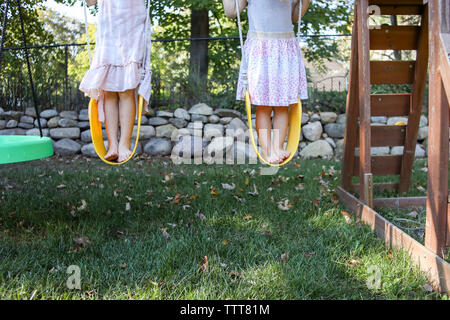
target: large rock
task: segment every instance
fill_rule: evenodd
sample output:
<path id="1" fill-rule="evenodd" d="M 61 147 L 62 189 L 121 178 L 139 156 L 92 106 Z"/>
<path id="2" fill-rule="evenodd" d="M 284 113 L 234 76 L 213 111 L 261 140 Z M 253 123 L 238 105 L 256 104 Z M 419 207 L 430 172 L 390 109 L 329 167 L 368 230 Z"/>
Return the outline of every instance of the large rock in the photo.
<path id="1" fill-rule="evenodd" d="M 204 128 L 204 138 L 209 141 L 210 140 L 215 137 L 218 137 L 223 136 L 224 132 L 224 126 L 220 124 L 206 124 Z"/>
<path id="2" fill-rule="evenodd" d="M 340 140 L 336 140 L 335 156 L 340 157 L 343 155 L 344 151 L 344 143 L 345 139 L 338 139 Z"/>
<path id="3" fill-rule="evenodd" d="M 11 120 L 15 120 L 15 121 L 19 122 L 20 118 L 25 114 L 23 112 L 15 111 L 8 111 L 3 113 L 3 118 L 7 121 Z"/>
<path id="4" fill-rule="evenodd" d="M 422 146 L 418 144 L 416 146 L 415 153 L 415 157 L 418 158 L 422 158 L 426 156 L 426 152 Z M 394 146 L 396 147 L 392 147 L 391 154 L 394 155 L 403 155 L 404 149 L 404 147 L 402 146 Z"/>
<path id="5" fill-rule="evenodd" d="M 309 117 L 307 114 L 303 113 L 302 116 L 301 124 L 304 125 L 308 123 L 310 118 Z"/>
<path id="6" fill-rule="evenodd" d="M 92 142 L 91 132 L 90 128 L 89 130 L 86 130 L 81 133 L 81 141 L 86 142 Z M 107 134 L 105 129 L 103 129 L 102 132 L 102 136 L 103 140 L 106 140 L 107 138 Z"/>
<path id="7" fill-rule="evenodd" d="M 4 120 L 0 120 L 0 130 L 7 128 L 6 127 L 6 121 Z"/>
<path id="8" fill-rule="evenodd" d="M 147 140 L 155 136 L 156 132 L 154 127 L 152 126 L 141 126 L 140 131 L 140 140 Z M 135 139 L 137 135 L 137 126 L 134 126 L 132 135 L 132 139 Z"/>
<path id="9" fill-rule="evenodd" d="M 202 157 L 204 149 L 208 143 L 201 137 L 195 136 L 182 136 L 178 142 L 174 146 L 171 153 L 173 158 L 182 158 L 186 159 L 197 158 Z"/>
<path id="10" fill-rule="evenodd" d="M 25 111 L 25 115 L 35 118 L 37 117 L 36 111 L 34 107 L 27 107 Z"/>
<path id="11" fill-rule="evenodd" d="M 320 121 L 316 121 L 310 123 L 306 125 L 302 128 L 303 134 L 303 135 L 307 140 L 312 141 L 316 141 L 320 139 L 323 132 L 323 129 L 321 124 Z"/>
<path id="12" fill-rule="evenodd" d="M 254 150 L 253 147 L 246 143 L 239 141 L 238 141 L 234 143 L 234 159 L 236 162 L 236 164 L 243 164 L 247 163 L 252 164 L 256 164 L 257 162 L 257 155 Z"/>
<path id="13" fill-rule="evenodd" d="M 371 117 L 371 123 L 374 124 L 386 124 L 387 122 L 387 117 L 383 116 L 375 116 Z"/>
<path id="14" fill-rule="evenodd" d="M 42 118 L 41 117 L 39 122 L 38 121 L 37 119 L 35 120 L 34 121 L 34 125 L 35 127 L 39 127 L 39 123 L 40 122 L 42 128 L 46 128 L 48 125 L 48 121 L 46 119 Z"/>
<path id="15" fill-rule="evenodd" d="M 49 119 L 58 116 L 58 112 L 56 110 L 52 109 L 49 109 L 45 110 L 40 113 L 40 117 L 42 118 Z"/>
<path id="16" fill-rule="evenodd" d="M 328 135 L 329 136 L 333 138 L 344 138 L 345 134 L 345 125 L 342 124 L 333 123 L 325 125 L 325 131 Z"/>
<path id="17" fill-rule="evenodd" d="M 75 120 L 68 118 L 61 118 L 58 122 L 58 126 L 62 128 L 65 128 L 78 127 L 78 122 Z"/>
<path id="18" fill-rule="evenodd" d="M 156 137 L 158 138 L 153 138 L 149 140 L 149 141 L 144 147 L 144 152 L 149 155 L 154 156 L 165 156 L 170 154 L 172 149 L 172 145 L 170 140 L 168 139 L 162 138 Z"/>
<path id="19" fill-rule="evenodd" d="M 148 124 L 153 126 L 157 126 L 164 125 L 168 124 L 168 120 L 164 118 L 160 117 L 153 117 L 149 119 Z"/>
<path id="20" fill-rule="evenodd" d="M 34 122 L 34 118 L 30 116 L 25 115 L 20 118 L 20 122 L 23 123 L 33 124 Z"/>
<path id="21" fill-rule="evenodd" d="M 418 131 L 418 137 L 417 139 L 421 141 L 427 138 L 428 136 L 428 128 L 429 130 L 428 126 L 424 126 L 426 127 L 420 127 Z"/>
<path id="22" fill-rule="evenodd" d="M 51 118 L 47 122 L 47 126 L 50 128 L 56 128 L 58 127 L 58 123 L 60 119 L 60 117 L 59 116 Z"/>
<path id="23" fill-rule="evenodd" d="M 310 120 L 308 121 L 312 122 L 321 121 L 321 118 L 319 114 L 313 114 L 310 116 Z"/>
<path id="24" fill-rule="evenodd" d="M 8 129 L 15 128 L 18 126 L 18 121 L 13 119 L 9 120 L 6 124 L 6 128 Z"/>
<path id="25" fill-rule="evenodd" d="M 333 123 L 335 122 L 337 118 L 337 114 L 334 112 L 320 112 L 320 116 L 322 124 L 326 124 Z"/>
<path id="26" fill-rule="evenodd" d="M 220 119 L 220 123 L 224 125 L 227 125 L 231 122 L 233 118 L 231 117 L 224 117 Z"/>
<path id="27" fill-rule="evenodd" d="M 31 136 L 40 136 L 40 132 L 38 128 L 34 128 L 26 131 L 26 135 Z M 42 129 L 43 136 L 49 137 L 49 129 Z"/>
<path id="28" fill-rule="evenodd" d="M 234 138 L 229 136 L 225 136 L 227 137 L 217 137 L 213 139 L 206 149 L 206 155 L 208 156 L 215 157 L 218 155 L 223 155 L 234 146 Z"/>
<path id="29" fill-rule="evenodd" d="M 26 129 L 30 129 L 34 128 L 34 125 L 33 124 L 25 123 L 20 122 L 18 125 L 19 128 Z"/>
<path id="30" fill-rule="evenodd" d="M 73 120 L 77 120 L 78 118 L 78 113 L 75 111 L 63 111 L 58 115 L 62 118 L 64 118 Z"/>
<path id="31" fill-rule="evenodd" d="M 220 117 L 214 114 L 208 117 L 208 122 L 214 124 L 216 124 L 220 122 Z"/>
<path id="32" fill-rule="evenodd" d="M 187 123 L 188 123 L 185 119 L 179 118 L 170 118 L 169 121 L 170 123 L 179 129 L 186 127 Z"/>
<path id="33" fill-rule="evenodd" d="M 24 129 L 18 128 L 14 128 L 12 129 L 8 129 L 0 130 L 0 135 L 25 135 L 26 131 Z"/>
<path id="34" fill-rule="evenodd" d="M 182 108 L 177 108 L 174 113 L 174 117 L 181 119 L 183 119 L 187 121 L 190 121 L 191 118 L 189 112 L 186 110 Z"/>
<path id="35" fill-rule="evenodd" d="M 4 113 L 5 113 L 3 108 L 0 107 L 0 119 L 1 121 L 4 117 Z"/>
<path id="36" fill-rule="evenodd" d="M 50 137 L 56 140 L 67 138 L 70 139 L 79 139 L 80 137 L 80 128 L 76 127 L 77 128 L 60 128 L 50 129 Z"/>
<path id="37" fill-rule="evenodd" d="M 214 110 L 214 114 L 220 117 L 226 117 L 237 118 L 241 118 L 242 116 L 242 115 L 239 111 L 230 109 L 221 108 Z"/>
<path id="38" fill-rule="evenodd" d="M 336 148 L 336 144 L 333 139 L 332 139 L 328 137 L 324 139 L 326 140 L 324 141 L 328 142 L 333 149 Z"/>
<path id="39" fill-rule="evenodd" d="M 314 142 L 313 142 L 305 147 L 300 153 L 300 156 L 305 159 L 321 158 L 326 159 L 331 159 L 333 156 L 333 150 L 329 143 L 323 140 L 319 140 Z"/>
<path id="40" fill-rule="evenodd" d="M 400 122 L 407 124 L 408 122 L 408 118 L 406 117 L 389 117 L 387 121 L 387 125 L 395 125 Z"/>
<path id="41" fill-rule="evenodd" d="M 191 121 L 195 122 L 199 122 L 206 123 L 208 122 L 208 117 L 203 115 L 197 114 L 192 114 L 191 117 Z"/>
<path id="42" fill-rule="evenodd" d="M 194 114 L 206 116 L 209 116 L 213 114 L 213 109 L 209 106 L 203 103 L 201 103 L 194 105 L 189 111 L 190 115 Z"/>
<path id="43" fill-rule="evenodd" d="M 422 115 L 421 114 L 420 122 L 419 126 L 422 127 L 424 127 L 428 125 L 428 120 L 426 116 Z"/>
<path id="44" fill-rule="evenodd" d="M 346 123 L 346 114 L 340 114 L 337 118 L 336 122 L 337 124 L 341 124 L 345 125 Z"/>
<path id="45" fill-rule="evenodd" d="M 81 110 L 78 116 L 78 120 L 81 121 L 89 121 L 89 115 L 87 110 L 89 109 L 84 109 L 82 110 Z M 84 111 L 85 110 L 87 111 Z"/>
<path id="46" fill-rule="evenodd" d="M 54 144 L 54 149 L 55 153 L 64 156 L 71 156 L 76 154 L 80 152 L 81 148 L 80 144 L 70 139 L 66 138 L 63 139 L 58 141 Z"/>
<path id="47" fill-rule="evenodd" d="M 235 118 L 228 124 L 227 129 L 227 135 L 229 135 L 236 136 L 244 133 L 248 128 L 246 124 L 239 118 Z"/>
<path id="48" fill-rule="evenodd" d="M 168 125 L 158 126 L 156 129 L 156 136 L 159 137 L 165 137 L 170 139 L 172 136 L 172 135 L 177 128 L 171 124 L 166 124 Z"/>
<path id="49" fill-rule="evenodd" d="M 87 121 L 82 121 L 78 122 L 77 126 L 81 129 L 88 129 L 90 127 L 90 123 Z"/>
<path id="50" fill-rule="evenodd" d="M 161 111 L 157 111 L 156 115 L 157 117 L 166 118 L 171 118 L 175 115 L 172 112 L 160 110 Z"/>
<path id="51" fill-rule="evenodd" d="M 89 143 L 81 147 L 81 153 L 86 156 L 93 157 L 93 158 L 97 157 L 97 156 L 93 143 Z M 104 141 L 105 146 L 107 149 L 108 145 L 108 141 Z"/>
<path id="52" fill-rule="evenodd" d="M 141 125 L 145 125 L 148 124 L 149 119 L 144 115 L 142 115 L 141 118 Z M 138 123 L 138 119 L 136 119 L 134 124 L 137 125 Z"/>

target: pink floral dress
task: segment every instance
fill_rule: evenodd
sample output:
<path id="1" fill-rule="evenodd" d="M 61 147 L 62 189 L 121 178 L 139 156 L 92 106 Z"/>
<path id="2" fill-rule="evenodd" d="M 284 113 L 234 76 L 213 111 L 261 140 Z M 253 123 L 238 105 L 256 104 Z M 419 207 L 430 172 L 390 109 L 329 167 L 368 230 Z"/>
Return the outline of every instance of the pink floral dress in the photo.
<path id="1" fill-rule="evenodd" d="M 99 120 L 104 122 L 104 91 L 117 92 L 123 92 L 134 88 L 137 95 L 141 95 L 146 102 L 145 110 L 151 95 L 151 81 L 150 58 L 151 43 L 150 38 L 151 31 L 149 26 L 145 31 L 146 20 L 148 13 L 144 0 L 98 0 L 98 6 L 99 10 L 98 17 L 95 51 L 91 67 L 84 77 L 80 85 L 80 90 L 90 97 L 98 100 Z M 147 61 L 143 62 L 145 50 Z"/>
<path id="2" fill-rule="evenodd" d="M 295 36 L 292 21 L 292 1 L 272 0 L 248 0 L 249 31 L 244 47 L 244 55 L 242 59 L 237 91 L 237 100 L 244 100 L 245 90 L 243 83 L 243 71 L 247 69 L 248 79 L 248 89 L 253 104 L 263 106 L 287 106 L 297 103 L 298 99 L 308 99 L 306 74 L 302 54 Z"/>

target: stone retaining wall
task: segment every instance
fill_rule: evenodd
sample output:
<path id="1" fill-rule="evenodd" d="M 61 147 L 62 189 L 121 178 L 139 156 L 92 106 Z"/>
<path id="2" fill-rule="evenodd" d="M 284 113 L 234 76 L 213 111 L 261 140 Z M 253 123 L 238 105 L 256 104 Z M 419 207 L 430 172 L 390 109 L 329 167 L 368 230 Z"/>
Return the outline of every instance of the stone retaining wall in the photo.
<path id="1" fill-rule="evenodd" d="M 256 163 L 256 155 L 248 142 L 249 135 L 246 116 L 235 110 L 223 109 L 214 109 L 202 103 L 193 106 L 188 110 L 180 108 L 174 111 L 160 111 L 142 116 L 140 139 L 137 150 L 138 154 L 145 153 L 151 156 L 163 156 L 172 155 L 189 159 L 233 151 L 235 157 L 239 154 L 245 155 L 246 162 Z M 41 112 L 41 123 L 44 135 L 51 137 L 54 142 L 55 153 L 65 156 L 70 156 L 81 153 L 87 156 L 96 157 L 95 151 L 92 144 L 89 126 L 88 110 L 84 109 L 79 112 L 71 111 L 64 111 L 59 113 L 55 110 L 49 109 Z M 302 122 L 302 136 L 298 156 L 305 159 L 314 158 L 321 158 L 328 159 L 341 156 L 343 151 L 346 116 L 331 112 L 309 113 L 303 115 Z M 30 108 L 24 112 L 10 111 L 6 112 L 0 107 L 0 135 L 39 135 L 38 125 L 34 109 Z M 421 158 L 426 157 L 426 147 L 428 132 L 428 119 L 422 115 L 420 125 L 416 150 L 416 157 Z M 372 117 L 372 125 L 394 125 L 400 122 L 407 123 L 408 118 L 398 117 Z M 373 147 L 373 155 L 403 154 L 403 147 Z M 133 133 L 133 140 L 135 140 L 137 125 Z M 103 137 L 107 145 L 106 131 Z"/>

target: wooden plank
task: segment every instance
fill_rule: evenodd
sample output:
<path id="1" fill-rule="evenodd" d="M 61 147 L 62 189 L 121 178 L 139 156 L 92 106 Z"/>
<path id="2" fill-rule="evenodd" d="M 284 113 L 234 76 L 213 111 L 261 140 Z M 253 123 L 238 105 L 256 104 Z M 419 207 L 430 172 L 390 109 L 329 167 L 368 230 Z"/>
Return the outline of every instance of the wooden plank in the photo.
<path id="1" fill-rule="evenodd" d="M 394 225 L 380 215 L 372 209 L 343 189 L 339 187 L 336 192 L 344 206 L 360 220 L 369 225 L 374 232 L 381 238 L 388 247 L 401 250 L 402 249 L 406 251 L 414 262 L 427 276 L 434 289 L 443 292 L 450 293 L 450 264 Z"/>
<path id="2" fill-rule="evenodd" d="M 411 180 L 412 170 L 417 142 L 417 138 L 425 93 L 428 67 L 428 60 L 429 56 L 428 51 L 428 29 L 428 5 L 422 18 L 423 25 L 421 26 L 420 30 L 417 54 L 417 58 L 412 91 L 412 99 L 411 110 L 408 118 L 408 122 L 406 131 L 405 144 L 402 165 L 399 183 L 399 192 L 402 193 L 408 192 Z"/>
<path id="3" fill-rule="evenodd" d="M 371 84 L 412 84 L 414 80 L 415 61 L 370 61 L 371 75 Z"/>
<path id="4" fill-rule="evenodd" d="M 358 58 L 358 54 L 357 19 L 355 19 L 352 32 L 351 55 L 351 59 L 349 79 L 349 90 L 347 98 L 346 112 L 347 118 L 346 126 L 345 130 L 344 149 L 342 169 L 342 186 L 346 189 L 350 189 L 352 185 L 352 180 L 355 157 L 354 152 L 356 145 L 356 140 L 358 136 L 358 127 L 357 123 L 359 115 L 359 99 Z M 355 4 L 355 17 L 357 14 L 357 7 Z"/>
<path id="5" fill-rule="evenodd" d="M 385 156 L 372 156 L 371 162 L 372 172 L 375 175 L 396 175 L 400 174 L 401 167 L 402 157 L 401 155 L 389 155 Z M 356 176 L 360 175 L 359 158 L 360 157 L 356 157 L 353 174 Z"/>
<path id="6" fill-rule="evenodd" d="M 384 6 L 380 6 L 380 14 L 383 15 L 421 15 L 423 12 L 423 6 L 419 5 L 382 5 Z"/>
<path id="7" fill-rule="evenodd" d="M 373 186 L 374 191 L 382 193 L 383 192 L 388 191 L 386 190 L 394 191 L 398 190 L 398 183 L 392 182 L 389 182 L 385 183 L 374 183 Z M 360 188 L 360 185 L 358 184 L 353 184 L 351 190 L 356 193 L 358 193 Z"/>
<path id="8" fill-rule="evenodd" d="M 427 3 L 427 0 L 370 0 L 369 4 L 372 5 L 377 5 L 381 6 L 386 5 L 400 5 L 398 4 L 405 5 L 423 5 Z"/>
<path id="9" fill-rule="evenodd" d="M 430 0 L 429 4 L 430 8 L 430 51 L 429 96 L 429 126 L 428 149 L 428 194 L 425 233 L 425 246 L 441 257 L 446 247 L 448 228 L 448 169 L 449 147 L 448 134 L 449 134 L 447 121 L 449 109 L 440 72 L 439 46 L 440 42 L 439 32 L 440 28 L 439 3 L 437 0 Z"/>
<path id="10" fill-rule="evenodd" d="M 404 94 L 371 94 L 371 116 L 386 116 L 390 117 L 395 116 L 408 116 L 411 104 L 411 94 L 406 93 Z"/>
<path id="11" fill-rule="evenodd" d="M 369 30 L 367 22 L 369 18 L 368 15 L 368 0 L 361 0 L 356 2 L 359 7 L 357 15 L 358 25 L 358 36 L 359 78 L 359 117 L 360 123 L 359 134 L 360 154 L 357 165 L 360 178 L 361 189 L 360 194 L 362 201 L 368 201 L 367 197 L 366 188 L 364 183 L 366 175 L 372 173 L 371 154 L 371 119 L 370 82 L 372 71 L 370 61 L 370 47 Z"/>
<path id="12" fill-rule="evenodd" d="M 373 126 L 372 124 L 371 129 L 372 130 L 371 137 L 371 143 L 372 147 L 389 146 L 404 146 L 405 140 L 406 130 L 404 126 L 387 126 L 389 125 Z M 357 139 L 357 146 L 359 146 L 359 139 Z"/>
<path id="13" fill-rule="evenodd" d="M 420 32 L 420 27 L 416 26 L 381 26 L 381 29 L 374 29 L 370 30 L 370 50 L 417 50 L 418 44 L 418 40 Z"/>
<path id="14" fill-rule="evenodd" d="M 374 199 L 374 209 L 381 208 L 396 208 L 394 209 L 401 208 L 405 209 L 414 208 L 422 208 L 426 206 L 426 202 L 427 198 L 425 197 L 401 197 L 397 198 L 380 198 Z"/>

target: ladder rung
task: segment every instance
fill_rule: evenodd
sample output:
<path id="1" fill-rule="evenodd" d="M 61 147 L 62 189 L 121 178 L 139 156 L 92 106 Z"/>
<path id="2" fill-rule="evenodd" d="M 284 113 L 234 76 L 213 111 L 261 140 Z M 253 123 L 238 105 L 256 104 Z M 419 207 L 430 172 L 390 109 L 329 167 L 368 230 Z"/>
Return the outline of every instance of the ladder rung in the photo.
<path id="1" fill-rule="evenodd" d="M 373 175 L 399 175 L 401 170 L 402 159 L 403 155 L 388 155 L 386 156 L 371 156 L 371 160 L 372 172 Z M 355 162 L 353 173 L 354 176 L 359 176 L 359 164 L 360 160 L 359 156 L 355 156 Z"/>
<path id="2" fill-rule="evenodd" d="M 390 146 L 388 147 L 398 146 L 402 146 L 405 144 L 406 128 L 403 126 L 399 126 L 382 125 L 378 126 L 371 126 L 371 146 L 373 147 Z M 357 146 L 359 146 L 359 135 L 357 135 Z"/>
<path id="3" fill-rule="evenodd" d="M 371 116 L 408 116 L 411 104 L 411 94 L 407 93 L 403 94 L 371 94 Z"/>
<path id="4" fill-rule="evenodd" d="M 416 26 L 383 26 L 379 29 L 374 29 L 370 30 L 370 50 L 417 50 L 418 40 L 420 31 L 420 27 Z"/>
<path id="5" fill-rule="evenodd" d="M 415 61 L 371 61 L 370 64 L 371 84 L 412 84 L 414 81 L 414 73 Z"/>
<path id="6" fill-rule="evenodd" d="M 422 15 L 424 11 L 424 7 L 420 5 L 383 5 L 385 6 L 380 6 L 380 10 L 381 10 L 380 14 L 383 15 Z"/>
<path id="7" fill-rule="evenodd" d="M 386 5 L 395 5 L 393 6 L 400 5 L 424 5 L 429 1 L 427 0 L 370 0 L 369 3 L 369 5 L 377 5 L 381 6 Z"/>

